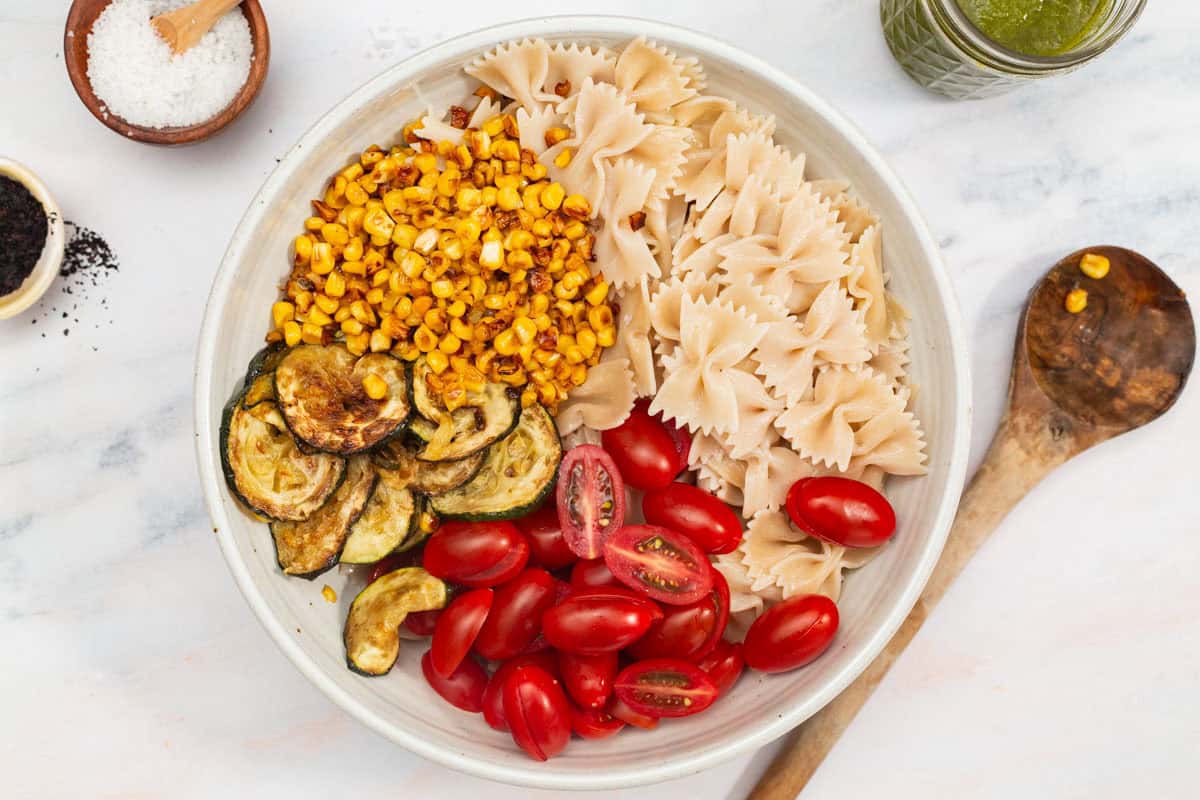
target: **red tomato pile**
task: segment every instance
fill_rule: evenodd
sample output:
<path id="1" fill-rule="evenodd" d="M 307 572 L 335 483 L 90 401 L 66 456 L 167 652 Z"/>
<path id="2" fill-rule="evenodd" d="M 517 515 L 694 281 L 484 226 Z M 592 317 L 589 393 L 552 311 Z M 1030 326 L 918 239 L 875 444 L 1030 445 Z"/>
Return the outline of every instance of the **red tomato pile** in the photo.
<path id="1" fill-rule="evenodd" d="M 454 707 L 483 715 L 490 727 L 508 732 L 523 750 L 538 761 L 554 757 L 566 747 L 572 733 L 587 740 L 610 737 L 627 724 L 650 730 L 662 719 L 701 713 L 733 686 L 745 667 L 775 673 L 807 665 L 828 648 L 838 628 L 837 605 L 822 595 L 797 596 L 775 604 L 753 623 L 742 644 L 724 641 L 731 597 L 725 579 L 710 564 L 709 555 L 734 551 L 743 536 L 740 519 L 732 509 L 703 490 L 674 480 L 687 468 L 688 434 L 650 415 L 643 402 L 620 428 L 603 433 L 604 448 L 584 444 L 569 451 L 561 463 L 555 500 L 519 521 L 447 522 L 425 544 L 422 564 L 430 573 L 462 588 L 442 611 L 408 615 L 405 625 L 414 634 L 433 637 L 421 667 L 430 686 Z M 788 495 L 787 511 L 799 527 L 826 540 L 857 547 L 878 545 L 891 536 L 896 518 L 882 496 L 860 483 L 841 478 L 812 478 L 799 481 Z M 645 525 L 625 525 L 626 483 L 642 491 Z"/>

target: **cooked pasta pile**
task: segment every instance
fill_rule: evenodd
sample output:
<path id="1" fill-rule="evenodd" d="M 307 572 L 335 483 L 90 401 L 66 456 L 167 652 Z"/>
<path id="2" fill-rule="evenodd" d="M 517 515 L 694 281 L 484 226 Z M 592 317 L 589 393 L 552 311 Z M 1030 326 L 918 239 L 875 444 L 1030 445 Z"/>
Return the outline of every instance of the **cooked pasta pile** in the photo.
<path id="1" fill-rule="evenodd" d="M 584 440 L 623 421 L 638 397 L 653 397 L 651 410 L 690 428 L 695 438 L 690 460 L 699 484 L 742 509 L 748 528 L 740 548 L 716 561 L 734 593 L 734 611 L 757 612 L 767 602 L 811 591 L 838 597 L 843 570 L 860 566 L 872 555 L 811 539 L 791 525 L 780 507 L 789 484 L 806 475 L 842 474 L 882 487 L 885 476 L 924 473 L 924 435 L 911 410 L 912 392 L 906 380 L 908 315 L 886 290 L 880 222 L 841 181 L 805 179 L 805 158 L 774 143 L 775 119 L 751 113 L 732 100 L 704 93 L 706 82 L 699 63 L 639 38 L 618 52 L 534 40 L 505 44 L 467 65 L 466 72 L 513 102 L 522 147 L 534 151 L 555 180 L 588 198 L 598 225 L 595 266 L 613 288 L 620 311 L 617 341 L 558 410 L 560 432 Z M 439 139 L 461 132 L 428 117 L 418 135 Z M 566 138 L 547 134 L 565 128 Z"/>

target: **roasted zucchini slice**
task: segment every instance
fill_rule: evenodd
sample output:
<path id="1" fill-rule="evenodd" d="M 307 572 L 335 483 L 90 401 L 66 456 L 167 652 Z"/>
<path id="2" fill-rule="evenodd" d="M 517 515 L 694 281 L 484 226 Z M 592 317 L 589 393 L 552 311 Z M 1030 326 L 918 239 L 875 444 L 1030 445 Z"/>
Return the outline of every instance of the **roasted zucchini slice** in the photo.
<path id="1" fill-rule="evenodd" d="M 244 394 L 239 394 L 225 409 L 221 426 L 221 459 L 226 480 L 233 494 L 249 508 L 272 519 L 298 521 L 306 519 L 319 509 L 337 489 L 345 474 L 345 460 L 326 453 L 306 454 L 300 450 L 274 402 L 263 401 L 248 409 L 243 405 Z"/>
<path id="2" fill-rule="evenodd" d="M 436 462 L 462 459 L 480 452 L 510 433 L 517 423 L 520 413 L 519 398 L 502 384 L 488 384 L 482 392 L 468 394 L 467 405 L 448 416 L 444 410 L 433 432 L 426 440 L 426 445 L 417 454 L 418 460 Z M 424 439 L 425 429 L 415 435 Z"/>
<path id="3" fill-rule="evenodd" d="M 274 372 L 260 374 L 249 383 L 242 400 L 243 408 L 251 408 L 259 403 L 276 400 L 274 388 Z"/>
<path id="4" fill-rule="evenodd" d="M 358 520 L 373 494 L 377 477 L 367 455 L 351 457 L 347 463 L 345 479 L 329 500 L 306 520 L 298 522 L 286 521 L 273 521 L 270 526 L 275 545 L 278 564 L 285 574 L 312 579 L 336 564 L 352 525 Z"/>
<path id="5" fill-rule="evenodd" d="M 444 607 L 447 593 L 445 584 L 419 567 L 406 567 L 384 574 L 364 588 L 353 601 L 346 622 L 343 636 L 348 667 L 353 671 L 366 676 L 385 675 L 394 665 L 399 649 L 399 627 L 409 612 L 434 610 Z"/>
<path id="6" fill-rule="evenodd" d="M 535 404 L 521 412 L 519 424 L 513 432 L 489 448 L 484 463 L 475 477 L 458 488 L 431 498 L 432 510 L 444 517 L 471 520 L 508 519 L 522 516 L 535 508 L 553 487 L 562 453 L 560 439 L 552 418 L 542 406 Z"/>
<path id="7" fill-rule="evenodd" d="M 375 490 L 364 510 L 351 527 L 341 555 L 341 562 L 349 564 L 363 564 L 374 563 L 400 548 L 417 531 L 418 509 L 417 499 L 409 487 L 409 476 L 402 473 L 376 468 L 378 479 Z"/>
<path id="8" fill-rule="evenodd" d="M 374 452 L 373 459 L 380 468 L 408 475 L 410 489 L 428 495 L 440 494 L 458 487 L 472 478 L 479 470 L 485 459 L 485 453 L 478 453 L 460 460 L 439 462 L 424 462 L 417 459 L 414 451 L 399 440 L 391 440 Z"/>
<path id="9" fill-rule="evenodd" d="M 279 363 L 289 350 L 284 344 L 276 343 L 265 346 L 253 356 L 248 366 L 244 382 L 246 389 L 260 376 L 266 374 L 273 374 Z"/>
<path id="10" fill-rule="evenodd" d="M 303 345 L 291 349 L 280 362 L 275 371 L 275 389 L 279 406 L 288 425 L 297 438 L 322 451 L 348 455 L 371 448 L 403 429 L 411 410 L 410 384 L 405 363 L 387 353 L 371 353 L 357 358 L 341 345 Z M 371 400 L 362 386 L 363 378 L 373 372 L 388 384 L 388 396 L 381 400 Z"/>

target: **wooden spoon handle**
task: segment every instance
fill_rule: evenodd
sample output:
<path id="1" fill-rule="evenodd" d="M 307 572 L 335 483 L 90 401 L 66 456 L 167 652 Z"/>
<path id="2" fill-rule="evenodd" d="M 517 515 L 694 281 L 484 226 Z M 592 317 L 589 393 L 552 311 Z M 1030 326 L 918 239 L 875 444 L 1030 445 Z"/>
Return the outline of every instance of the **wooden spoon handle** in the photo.
<path id="1" fill-rule="evenodd" d="M 171 44 L 175 53 L 182 53 L 194 46 L 223 15 L 239 4 L 243 0 L 200 0 L 196 2 L 162 14 L 152 18 L 152 24 L 163 38 Z"/>
<path id="2" fill-rule="evenodd" d="M 1006 419 L 1002 424 L 982 464 L 964 494 L 943 553 L 918 601 L 891 641 L 862 674 L 837 697 L 797 729 L 750 794 L 748 800 L 793 800 L 808 782 L 821 763 L 911 640 L 972 556 L 1009 511 L 1038 481 L 1069 456 L 1053 443 L 1046 447 L 1039 446 L 1045 433 L 1018 429 L 1022 426 Z"/>

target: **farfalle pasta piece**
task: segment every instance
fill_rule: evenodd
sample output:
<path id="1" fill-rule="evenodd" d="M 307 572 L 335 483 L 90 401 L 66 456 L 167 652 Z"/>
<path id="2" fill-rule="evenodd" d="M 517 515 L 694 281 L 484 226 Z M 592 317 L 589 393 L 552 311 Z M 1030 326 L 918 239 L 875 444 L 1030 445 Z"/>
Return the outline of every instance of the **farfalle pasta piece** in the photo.
<path id="1" fill-rule="evenodd" d="M 739 189 L 751 175 L 761 178 L 777 195 L 786 200 L 795 195 L 804 182 L 805 155 L 793 156 L 783 147 L 774 143 L 773 139 L 759 131 L 749 131 L 728 135 L 725 152 L 725 182 L 727 187 Z"/>
<path id="2" fill-rule="evenodd" d="M 865 338 L 865 328 L 849 297 L 838 282 L 830 282 L 813 303 L 801 323 L 794 318 L 774 323 L 752 356 L 759 366 L 757 371 L 776 394 L 792 404 L 811 395 L 816 367 L 824 364 L 857 365 L 865 362 L 872 356 Z"/>
<path id="3" fill-rule="evenodd" d="M 671 275 L 673 258 L 673 243 L 680 239 L 687 221 L 688 207 L 686 200 L 680 195 L 668 193 L 668 197 L 650 201 L 647 205 L 641 233 L 647 240 L 663 275 Z"/>
<path id="4" fill-rule="evenodd" d="M 907 376 L 907 366 L 911 360 L 909 354 L 910 342 L 905 338 L 893 338 L 882 344 L 868 362 L 868 366 L 878 373 L 884 376 L 891 384 L 895 385 L 903 383 Z"/>
<path id="5" fill-rule="evenodd" d="M 720 296 L 722 301 L 744 311 L 758 322 L 771 324 L 783 322 L 788 319 L 787 311 L 776 297 L 765 293 L 746 276 L 740 276 L 721 288 Z"/>
<path id="6" fill-rule="evenodd" d="M 685 159 L 685 153 L 691 142 L 692 135 L 690 129 L 667 125 L 655 124 L 647 136 L 625 155 L 655 172 L 655 180 L 651 187 L 650 198 L 654 200 L 663 200 L 667 198 L 681 172 Z"/>
<path id="7" fill-rule="evenodd" d="M 504 43 L 466 65 L 465 72 L 504 96 L 512 98 L 520 105 L 530 111 L 538 110 L 544 103 L 556 103 L 562 99 L 544 88 L 547 80 L 551 48 L 542 38 L 532 40 L 526 39 L 519 42 Z"/>
<path id="8" fill-rule="evenodd" d="M 849 192 L 850 186 L 847 181 L 835 179 L 822 179 L 809 182 L 810 188 L 823 198 L 829 200 L 832 209 L 845 230 L 850 244 L 858 242 L 864 232 L 879 221 L 872 211 Z"/>
<path id="9" fill-rule="evenodd" d="M 725 371 L 725 377 L 733 387 L 737 400 L 737 421 L 734 431 L 723 438 L 733 458 L 743 458 L 768 447 L 779 438 L 773 427 L 774 421 L 785 406 L 784 402 L 776 398 L 768 391 L 761 378 L 752 371 L 754 364 L 737 365 Z"/>
<path id="10" fill-rule="evenodd" d="M 540 157 L 549 147 L 546 142 L 546 133 L 549 129 L 563 124 L 563 116 L 551 105 L 531 112 L 523 108 L 517 109 L 515 117 L 518 125 L 520 147 L 531 151 Z"/>
<path id="11" fill-rule="evenodd" d="M 770 446 L 759 449 L 745 459 L 746 467 L 744 483 L 742 512 L 745 517 L 750 518 L 764 511 L 773 511 L 783 507 L 790 487 L 798 480 L 821 473 L 811 462 L 784 446 Z"/>
<path id="12" fill-rule="evenodd" d="M 847 290 L 857 301 L 856 305 L 863 313 L 868 344 L 874 352 L 888 339 L 891 332 L 885 287 L 886 281 L 882 264 L 882 240 L 879 225 L 874 225 L 867 230 L 852 248 L 849 261 L 851 267 L 846 279 Z"/>
<path id="13" fill-rule="evenodd" d="M 608 48 L 581 46 L 575 42 L 568 45 L 557 43 L 547 53 L 547 70 L 543 88 L 557 97 L 566 97 L 575 94 L 588 79 L 596 83 L 613 83 L 616 56 Z"/>
<path id="14" fill-rule="evenodd" d="M 604 178 L 606 189 L 599 207 L 600 226 L 595 242 L 596 268 L 611 285 L 622 288 L 641 283 L 645 279 L 659 277 L 661 271 L 647 240 L 632 228 L 631 216 L 646 205 L 655 176 L 655 171 L 635 162 L 623 158 L 603 165 Z"/>
<path id="15" fill-rule="evenodd" d="M 843 471 L 848 468 L 856 446 L 856 431 L 867 422 L 890 411 L 902 411 L 905 400 L 893 391 L 884 378 L 864 367 L 854 369 L 838 366 L 829 366 L 821 369 L 817 376 L 811 398 L 791 404 L 776 420 L 776 426 L 797 452 L 818 465 L 834 466 Z"/>
<path id="16" fill-rule="evenodd" d="M 716 249 L 721 258 L 719 265 L 722 275 L 722 282 L 729 285 L 742 281 L 746 281 L 758 287 L 767 297 L 786 298 L 799 280 L 781 259 L 776 246 L 776 237 L 768 235 L 758 235 L 739 238 L 731 235 L 731 240 Z"/>
<path id="17" fill-rule="evenodd" d="M 672 253 L 672 274 L 681 277 L 695 274 L 707 279 L 715 277 L 724 259 L 720 248 L 735 242 L 737 237 L 732 234 L 724 234 L 707 242 L 702 242 L 693 235 L 694 228 L 687 228 L 677 240 Z"/>
<path id="18" fill-rule="evenodd" d="M 743 552 L 743 563 L 752 582 L 752 591 L 762 591 L 772 587 L 777 588 L 784 599 L 801 594 L 824 594 L 836 602 L 840 594 L 842 579 L 842 556 L 844 548 L 809 536 L 792 526 L 786 514 L 779 511 L 767 511 L 758 514 L 748 525 L 741 548 Z"/>
<path id="19" fill-rule="evenodd" d="M 602 435 L 600 431 L 590 428 L 585 425 L 581 425 L 570 433 L 562 435 L 562 443 L 564 451 L 569 450 L 579 445 L 588 444 L 599 446 L 602 444 Z"/>
<path id="20" fill-rule="evenodd" d="M 680 278 L 674 278 L 659 283 L 652 296 L 649 311 L 651 326 L 659 343 L 657 350 L 662 356 L 672 352 L 681 339 L 680 318 L 683 300 L 687 297 L 694 300 L 702 298 L 710 302 L 716 299 L 720 287 L 714 282 L 709 282 L 701 275 L 693 273 Z"/>
<path id="21" fill-rule="evenodd" d="M 636 399 L 633 376 L 628 360 L 624 358 L 602 358 L 600 362 L 589 369 L 584 383 L 570 391 L 566 400 L 560 406 L 555 418 L 560 435 L 570 434 L 581 426 L 600 431 L 618 427 L 628 416 Z"/>
<path id="22" fill-rule="evenodd" d="M 724 189 L 698 218 L 694 231 L 696 238 L 703 242 L 709 241 L 727 232 L 739 237 L 776 233 L 779 228 L 782 210 L 781 199 L 771 188 L 765 179 L 755 175 L 746 179 L 738 190 Z"/>
<path id="23" fill-rule="evenodd" d="M 798 281 L 810 284 L 822 284 L 848 275 L 851 270 L 846 251 L 848 239 L 826 200 L 805 187 L 797 192 L 782 208 L 778 232 L 777 247 L 788 268 Z"/>
<path id="24" fill-rule="evenodd" d="M 857 428 L 854 435 L 853 454 L 846 469 L 852 473 L 860 473 L 870 467 L 876 467 L 889 474 L 906 475 L 926 474 L 923 432 L 914 414 L 903 409 L 907 399 L 904 395 L 897 395 L 900 399 L 900 405 L 876 415 Z"/>
<path id="25" fill-rule="evenodd" d="M 653 396 L 658 388 L 657 372 L 650 335 L 651 325 L 651 308 L 648 281 L 644 279 L 637 284 L 617 293 L 616 298 L 620 308 L 617 324 L 616 342 L 609 352 L 613 358 L 627 358 L 633 377 L 633 386 L 638 396 Z"/>
<path id="26" fill-rule="evenodd" d="M 713 562 L 714 568 L 721 573 L 727 582 L 730 593 L 730 612 L 735 615 L 746 613 L 756 616 L 765 609 L 765 603 L 781 600 L 783 595 L 774 587 L 767 587 L 766 591 L 754 591 L 751 587 L 753 582 L 743 561 L 744 555 L 740 549 L 729 553 L 718 555 Z"/>
<path id="27" fill-rule="evenodd" d="M 616 61 L 614 83 L 643 112 L 665 112 L 675 105 L 696 95 L 698 90 L 694 87 L 695 73 L 691 71 L 696 64 L 696 58 L 681 58 L 669 50 L 638 36 L 623 49 Z"/>

